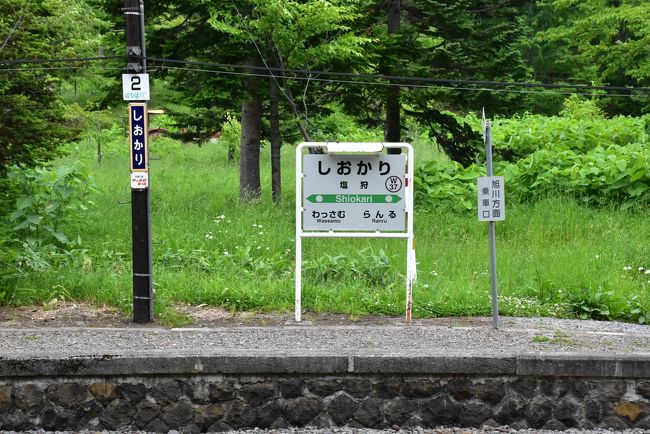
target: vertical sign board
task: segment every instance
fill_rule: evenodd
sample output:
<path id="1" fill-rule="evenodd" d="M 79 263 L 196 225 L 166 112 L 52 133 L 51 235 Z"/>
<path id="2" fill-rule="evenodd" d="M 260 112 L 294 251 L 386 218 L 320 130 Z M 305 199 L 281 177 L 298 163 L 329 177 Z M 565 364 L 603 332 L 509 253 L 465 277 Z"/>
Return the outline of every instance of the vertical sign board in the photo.
<path id="1" fill-rule="evenodd" d="M 503 176 L 487 176 L 485 177 L 479 177 L 477 183 L 478 205 L 478 221 L 505 221 L 505 189 Z"/>
<path id="2" fill-rule="evenodd" d="M 131 103 L 129 106 L 129 129 L 130 153 L 131 188 L 138 189 L 145 189 L 149 187 L 148 178 L 148 130 L 147 107 L 146 103 Z"/>
<path id="3" fill-rule="evenodd" d="M 304 158 L 303 197 L 303 230 L 317 230 L 338 231 L 343 230 L 366 231 L 404 231 L 406 222 L 405 185 L 406 155 L 306 154 Z"/>

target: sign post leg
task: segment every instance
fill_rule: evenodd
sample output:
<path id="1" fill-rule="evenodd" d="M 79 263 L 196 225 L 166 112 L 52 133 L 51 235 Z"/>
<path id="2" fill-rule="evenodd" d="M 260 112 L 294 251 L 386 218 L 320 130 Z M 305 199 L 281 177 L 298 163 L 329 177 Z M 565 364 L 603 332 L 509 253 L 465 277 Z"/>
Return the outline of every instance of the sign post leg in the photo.
<path id="1" fill-rule="evenodd" d="M 495 221 L 488 222 L 489 226 L 490 254 L 491 279 L 492 303 L 493 328 L 498 330 L 498 305 L 497 282 L 496 253 Z"/>
<path id="2" fill-rule="evenodd" d="M 151 245 L 151 224 L 150 201 L 150 192 L 148 188 L 141 190 L 133 189 L 131 194 L 132 202 L 132 244 L 133 266 L 133 322 L 138 323 L 147 323 L 153 321 L 154 314 L 153 303 L 153 291 Z"/>
<path id="3" fill-rule="evenodd" d="M 300 236 L 296 236 L 296 245 L 295 262 L 296 260 L 295 269 L 295 321 L 300 323 L 301 319 L 301 281 L 302 259 L 302 240 Z"/>
<path id="4" fill-rule="evenodd" d="M 407 261 L 406 284 L 406 322 L 409 323 L 412 321 L 412 300 L 413 290 L 414 272 L 413 272 L 415 265 L 412 251 L 413 245 L 413 240 L 410 236 L 407 240 Z"/>
<path id="5" fill-rule="evenodd" d="M 490 252 L 492 305 L 493 328 L 498 330 L 498 303 L 497 280 L 496 257 L 496 250 L 495 221 L 489 221 L 489 234 Z M 486 168 L 487 176 L 489 177 L 493 176 L 492 134 L 491 122 L 485 122 L 486 154 Z"/>
<path id="6" fill-rule="evenodd" d="M 295 204 L 296 208 L 295 217 L 295 240 L 296 244 L 295 249 L 295 292 L 294 307 L 295 311 L 294 315 L 296 323 L 301 321 L 301 289 L 302 281 L 301 277 L 302 267 L 302 214 L 303 210 L 302 203 L 302 180 L 303 176 L 302 165 L 302 151 L 303 145 L 299 145 L 296 151 L 296 193 Z"/>

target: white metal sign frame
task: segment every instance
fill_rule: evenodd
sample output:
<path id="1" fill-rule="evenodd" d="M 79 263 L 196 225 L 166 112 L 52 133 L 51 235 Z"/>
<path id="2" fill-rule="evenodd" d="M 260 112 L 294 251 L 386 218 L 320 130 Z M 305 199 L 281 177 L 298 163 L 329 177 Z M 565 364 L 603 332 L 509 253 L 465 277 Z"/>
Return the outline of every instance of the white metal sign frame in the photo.
<path id="1" fill-rule="evenodd" d="M 300 323 L 302 314 L 301 300 L 302 288 L 302 238 L 401 238 L 407 240 L 406 268 L 406 321 L 410 323 L 412 316 L 412 290 L 416 275 L 416 267 L 413 222 L 413 184 L 414 154 L 412 146 L 407 143 L 355 143 L 333 142 L 303 142 L 296 148 L 296 209 L 295 222 L 296 234 L 295 293 L 295 321 Z M 404 184 L 406 223 L 406 231 L 382 232 L 378 230 L 368 231 L 329 231 L 303 230 L 303 155 L 303 151 L 307 148 L 319 148 L 330 154 L 381 154 L 383 150 L 392 148 L 405 149 L 407 153 Z"/>

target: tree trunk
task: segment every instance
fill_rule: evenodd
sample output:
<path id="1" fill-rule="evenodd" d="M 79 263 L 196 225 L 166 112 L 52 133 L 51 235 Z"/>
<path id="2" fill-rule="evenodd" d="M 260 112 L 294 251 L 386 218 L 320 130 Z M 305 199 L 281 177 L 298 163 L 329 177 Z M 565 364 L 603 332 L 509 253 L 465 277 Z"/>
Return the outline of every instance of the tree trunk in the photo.
<path id="1" fill-rule="evenodd" d="M 241 132 L 240 153 L 240 200 L 245 202 L 259 199 L 261 195 L 260 168 L 260 162 L 259 162 L 261 142 L 261 121 L 263 113 L 262 102 L 258 87 L 261 81 L 255 77 L 250 77 L 246 79 L 246 87 L 249 93 L 248 98 L 242 102 Z M 261 63 L 258 56 L 253 56 L 249 61 L 249 65 L 253 66 L 257 66 Z"/>
<path id="2" fill-rule="evenodd" d="M 272 198 L 274 204 L 280 204 L 281 194 L 281 141 L 280 126 L 279 103 L 279 90 L 278 85 L 272 77 L 270 80 L 270 111 L 269 115 L 270 127 L 271 157 L 272 183 Z"/>
<path id="3" fill-rule="evenodd" d="M 386 107 L 386 114 L 385 137 L 385 142 L 401 142 L 401 124 L 400 101 L 400 87 L 396 85 L 392 85 L 387 88 Z M 401 4 L 400 0 L 387 0 L 388 24 L 388 34 L 395 34 L 400 32 L 400 20 Z M 400 154 L 400 149 L 388 149 L 388 154 Z M 394 71 L 389 71 L 393 75 Z"/>

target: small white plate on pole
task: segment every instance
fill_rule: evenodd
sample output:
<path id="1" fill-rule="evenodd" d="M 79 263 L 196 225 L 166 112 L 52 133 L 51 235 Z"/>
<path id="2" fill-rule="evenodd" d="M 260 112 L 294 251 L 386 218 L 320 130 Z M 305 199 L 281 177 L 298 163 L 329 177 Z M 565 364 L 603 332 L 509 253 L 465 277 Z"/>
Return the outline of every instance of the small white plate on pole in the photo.
<path id="1" fill-rule="evenodd" d="M 150 96 L 149 75 L 145 73 L 141 74 L 122 74 L 123 94 L 123 101 L 146 101 L 150 100 Z"/>

